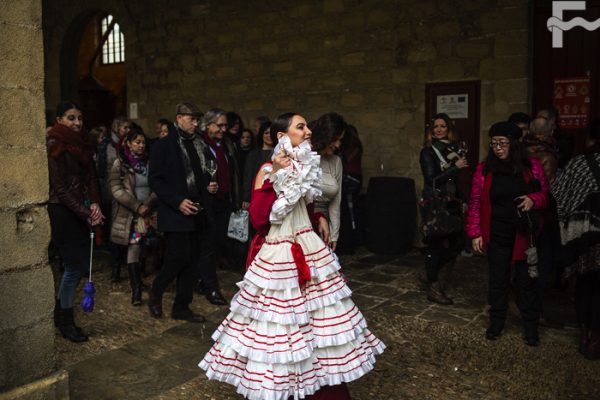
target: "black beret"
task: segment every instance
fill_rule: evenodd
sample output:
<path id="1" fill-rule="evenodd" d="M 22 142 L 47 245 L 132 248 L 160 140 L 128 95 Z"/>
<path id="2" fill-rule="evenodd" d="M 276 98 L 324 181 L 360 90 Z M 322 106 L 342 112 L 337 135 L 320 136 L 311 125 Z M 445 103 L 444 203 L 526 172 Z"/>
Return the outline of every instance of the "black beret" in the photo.
<path id="1" fill-rule="evenodd" d="M 499 136 L 503 136 L 517 140 L 522 137 L 522 130 L 515 124 L 511 122 L 506 121 L 502 121 L 494 124 L 490 127 L 488 134 L 490 137 Z"/>

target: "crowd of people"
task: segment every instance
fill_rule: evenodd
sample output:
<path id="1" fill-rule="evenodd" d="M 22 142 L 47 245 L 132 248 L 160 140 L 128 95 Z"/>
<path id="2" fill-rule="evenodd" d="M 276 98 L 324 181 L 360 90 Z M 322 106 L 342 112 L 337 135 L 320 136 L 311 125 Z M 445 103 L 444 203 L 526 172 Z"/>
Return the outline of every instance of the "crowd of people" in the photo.
<path id="1" fill-rule="evenodd" d="M 245 128 L 240 115 L 216 108 L 202 112 L 192 103 L 178 103 L 173 120 L 156 119 L 155 138 L 150 139 L 138 125 L 126 118 L 115 118 L 110 130 L 98 128 L 86 133 L 80 106 L 70 101 L 57 106 L 56 121 L 47 134 L 50 192 L 48 206 L 53 243 L 61 257 L 63 271 L 56 297 L 55 322 L 63 337 L 76 343 L 88 340 L 87 334 L 75 323 L 74 306 L 77 285 L 88 269 L 90 230 L 99 233 L 111 255 L 111 281 L 120 281 L 122 264 L 127 266 L 133 307 L 143 305 L 143 291 L 148 291 L 147 304 L 151 317 L 163 318 L 163 293 L 175 281 L 175 296 L 170 312 L 170 318 L 198 323 L 206 319 L 189 308 L 195 291 L 217 306 L 231 305 L 231 313 L 213 336 L 216 343 L 200 364 L 211 378 L 231 383 L 247 398 L 260 398 L 267 392 L 292 389 L 293 383 L 271 383 L 254 388 L 252 374 L 271 380 L 267 366 L 276 364 L 287 377 L 294 359 L 295 376 L 308 379 L 303 395 L 343 399 L 349 396 L 344 384 L 369 372 L 376 356 L 385 346 L 367 330 L 365 321 L 350 299 L 350 292 L 340 272 L 335 250 L 351 246 L 357 226 L 354 205 L 362 186 L 362 146 L 356 130 L 338 113 L 328 113 L 310 122 L 292 112 L 273 119 L 257 117 L 253 130 Z M 552 323 L 544 311 L 544 296 L 549 286 L 576 275 L 576 312 L 581 334 L 578 350 L 588 359 L 600 359 L 600 275 L 599 262 L 600 124 L 592 124 L 586 153 L 571 159 L 574 149 L 558 128 L 556 111 L 547 108 L 532 118 L 519 112 L 489 127 L 489 153 L 473 170 L 470 193 L 461 193 L 458 177 L 470 167 L 452 120 L 445 114 L 435 114 L 426 132 L 419 160 L 423 174 L 422 220 L 430 223 L 435 204 L 443 204 L 459 226 L 436 227 L 441 230 L 423 232 L 426 299 L 449 307 L 453 304 L 439 272 L 456 261 L 467 240 L 475 253 L 486 254 L 489 266 L 488 300 L 490 321 L 484 337 L 496 341 L 503 333 L 513 284 L 523 323 L 523 339 L 528 346 L 539 346 L 539 322 Z M 217 268 L 235 269 L 245 276 L 231 302 L 220 291 Z M 229 238 L 232 215 L 249 211 L 248 240 Z M 149 288 L 143 282 L 149 250 L 154 252 L 158 271 Z M 273 339 L 287 337 L 276 353 L 264 347 L 260 337 Z M 330 367 L 326 360 L 333 354 L 354 373 Z M 243 368 L 249 374 L 239 378 L 231 368 Z M 218 369 L 233 357 L 238 364 Z M 307 377 L 317 363 L 321 373 Z M 336 325 L 318 323 L 333 318 Z M 305 334 L 318 338 L 305 343 Z"/>
<path id="2" fill-rule="evenodd" d="M 428 300 L 443 305 L 453 304 L 439 278 L 439 270 L 453 262 L 464 247 L 465 235 L 474 252 L 487 255 L 489 269 L 488 297 L 490 322 L 484 337 L 496 341 L 502 334 L 507 316 L 511 285 L 515 287 L 517 304 L 522 315 L 524 343 L 538 347 L 540 340 L 537 326 L 541 323 L 553 327 L 562 326 L 562 322 L 553 320 L 544 312 L 544 299 L 551 285 L 563 286 L 570 276 L 576 276 L 575 304 L 580 333 L 579 351 L 588 359 L 600 359 L 600 306 L 598 274 L 600 269 L 599 207 L 600 169 L 598 165 L 600 133 L 600 122 L 595 122 L 590 126 L 587 148 L 583 154 L 572 159 L 574 148 L 573 137 L 559 130 L 557 110 L 551 108 L 539 110 L 534 119 L 521 112 L 512 114 L 507 120 L 494 123 L 487 132 L 490 138 L 488 155 L 473 171 L 470 193 L 461 193 L 457 184 L 461 169 L 469 167 L 452 121 L 446 114 L 437 114 L 431 120 L 420 156 L 420 163 L 424 181 L 421 204 L 422 221 L 437 224 L 437 229 L 424 230 L 423 248 Z M 445 216 L 430 207 L 434 199 L 444 206 Z"/>

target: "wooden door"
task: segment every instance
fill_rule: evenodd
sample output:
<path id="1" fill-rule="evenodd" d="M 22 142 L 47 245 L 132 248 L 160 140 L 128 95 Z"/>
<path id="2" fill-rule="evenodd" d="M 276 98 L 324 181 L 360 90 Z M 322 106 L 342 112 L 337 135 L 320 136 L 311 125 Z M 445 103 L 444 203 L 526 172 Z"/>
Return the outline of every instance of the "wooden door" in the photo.
<path id="1" fill-rule="evenodd" d="M 466 169 L 460 174 L 458 183 L 460 191 L 468 197 L 471 177 L 479 160 L 480 130 L 480 80 L 475 81 L 466 81 L 435 83 L 426 84 L 425 131 L 429 130 L 432 116 L 440 112 L 447 112 L 454 122 L 454 128 L 460 141 L 465 141 L 468 149 L 467 156 L 470 168 Z M 458 106 L 452 103 L 467 103 Z"/>

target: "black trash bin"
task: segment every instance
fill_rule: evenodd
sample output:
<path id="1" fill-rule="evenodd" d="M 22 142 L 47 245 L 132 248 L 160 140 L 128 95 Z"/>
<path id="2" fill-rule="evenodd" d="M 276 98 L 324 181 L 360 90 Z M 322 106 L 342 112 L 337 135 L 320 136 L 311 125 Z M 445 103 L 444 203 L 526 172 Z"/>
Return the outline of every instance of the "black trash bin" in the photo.
<path id="1" fill-rule="evenodd" d="M 378 254 L 403 254 L 410 250 L 416 232 L 417 202 L 414 179 L 402 177 L 374 177 L 369 180 L 367 195 L 366 238 L 367 249 Z"/>

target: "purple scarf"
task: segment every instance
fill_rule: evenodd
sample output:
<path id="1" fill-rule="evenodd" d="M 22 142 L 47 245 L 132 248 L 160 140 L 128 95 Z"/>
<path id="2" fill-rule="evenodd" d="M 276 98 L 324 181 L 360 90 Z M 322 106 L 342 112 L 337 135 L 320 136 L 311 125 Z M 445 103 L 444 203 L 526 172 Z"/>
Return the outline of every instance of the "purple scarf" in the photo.
<path id="1" fill-rule="evenodd" d="M 128 162 L 135 172 L 139 174 L 146 175 L 147 173 L 147 154 L 145 153 L 139 156 L 133 154 L 127 146 L 123 146 L 123 152 Z"/>

